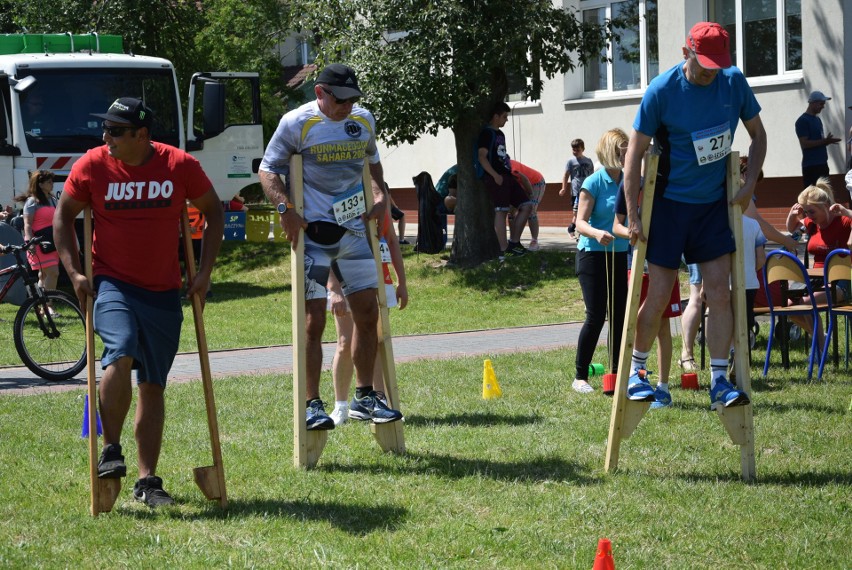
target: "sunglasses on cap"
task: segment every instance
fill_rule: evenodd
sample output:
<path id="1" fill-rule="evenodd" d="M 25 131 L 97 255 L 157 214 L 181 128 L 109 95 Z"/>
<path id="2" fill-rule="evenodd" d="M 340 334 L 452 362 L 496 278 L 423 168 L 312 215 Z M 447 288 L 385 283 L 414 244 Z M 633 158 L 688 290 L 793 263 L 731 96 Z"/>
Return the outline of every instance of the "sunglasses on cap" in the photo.
<path id="1" fill-rule="evenodd" d="M 335 96 L 332 92 L 324 87 L 320 87 L 325 93 L 333 98 L 338 105 L 349 104 L 349 103 L 353 104 L 357 102 L 361 98 L 357 96 L 346 99 L 340 99 Z"/>
<path id="2" fill-rule="evenodd" d="M 128 126 L 109 126 L 102 122 L 102 128 L 104 132 L 108 134 L 112 137 L 119 137 L 123 136 L 126 131 L 130 130 L 134 130 L 138 127 Z"/>

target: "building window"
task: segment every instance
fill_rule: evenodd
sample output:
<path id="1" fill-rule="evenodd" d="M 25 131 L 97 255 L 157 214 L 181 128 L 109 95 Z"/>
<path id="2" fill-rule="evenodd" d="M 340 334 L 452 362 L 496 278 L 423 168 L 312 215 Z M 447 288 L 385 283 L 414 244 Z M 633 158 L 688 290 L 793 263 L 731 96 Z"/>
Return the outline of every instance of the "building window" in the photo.
<path id="1" fill-rule="evenodd" d="M 643 89 L 659 72 L 657 24 L 657 0 L 625 0 L 618 2 L 588 2 L 583 4 L 582 17 L 584 22 L 600 24 L 610 23 L 614 37 L 612 41 L 602 53 L 599 61 L 588 65 L 584 72 L 584 92 L 600 91 L 617 92 Z"/>
<path id="2" fill-rule="evenodd" d="M 772 76 L 801 71 L 802 67 L 802 47 L 801 0 L 765 0 L 759 3 L 747 0 L 709 0 L 708 11 L 711 20 L 719 23 L 725 27 L 731 37 L 733 62 L 749 77 Z"/>

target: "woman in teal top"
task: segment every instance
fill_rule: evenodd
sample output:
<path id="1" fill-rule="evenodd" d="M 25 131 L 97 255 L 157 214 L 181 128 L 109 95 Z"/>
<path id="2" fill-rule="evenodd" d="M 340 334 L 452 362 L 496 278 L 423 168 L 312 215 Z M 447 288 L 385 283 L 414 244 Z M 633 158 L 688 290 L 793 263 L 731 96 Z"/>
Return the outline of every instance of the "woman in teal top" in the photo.
<path id="1" fill-rule="evenodd" d="M 602 329 L 608 316 L 611 325 L 608 343 L 610 349 L 609 366 L 613 374 L 617 371 L 627 293 L 627 260 L 628 240 L 615 237 L 611 232 L 615 215 L 615 206 L 628 140 L 627 135 L 620 129 L 611 129 L 602 136 L 596 148 L 596 156 L 603 167 L 584 180 L 580 193 L 576 230 L 580 235 L 576 260 L 576 272 L 581 288 L 586 309 L 586 317 L 579 336 L 576 357 L 576 374 L 571 388 L 580 393 L 590 393 L 595 389 L 588 383 L 589 367 Z"/>

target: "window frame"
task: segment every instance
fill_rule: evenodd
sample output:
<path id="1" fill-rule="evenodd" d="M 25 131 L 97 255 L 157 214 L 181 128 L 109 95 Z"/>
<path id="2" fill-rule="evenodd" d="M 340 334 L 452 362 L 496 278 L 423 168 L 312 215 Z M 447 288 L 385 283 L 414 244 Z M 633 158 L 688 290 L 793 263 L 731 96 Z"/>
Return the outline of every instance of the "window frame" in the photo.
<path id="1" fill-rule="evenodd" d="M 648 21 L 646 7 L 646 0 L 638 0 L 639 20 L 639 50 L 640 54 L 639 69 L 640 74 L 638 87 L 631 89 L 614 89 L 615 80 L 614 61 L 615 42 L 608 42 L 606 49 L 606 89 L 587 89 L 585 74 L 583 72 L 583 88 L 582 97 L 586 99 L 591 98 L 608 98 L 634 95 L 643 93 L 653 78 L 649 78 L 648 34 L 658 32 L 648 30 Z M 611 22 L 613 18 L 613 6 L 626 0 L 582 0 L 578 8 L 582 19 L 583 12 L 590 10 L 605 9 L 604 22 Z M 659 54 L 657 54 L 657 70 L 659 75 Z M 660 5 L 660 0 L 656 0 L 658 12 Z"/>
<path id="2" fill-rule="evenodd" d="M 803 77 L 803 68 L 787 69 L 787 25 L 786 0 L 775 0 L 776 37 L 774 46 L 776 58 L 776 69 L 774 74 L 760 75 L 748 75 L 745 67 L 746 49 L 750 48 L 745 43 L 745 28 L 743 2 L 748 0 L 732 0 L 734 4 L 734 17 L 735 35 L 732 39 L 736 48 L 736 58 L 733 64 L 744 72 L 750 82 L 769 84 L 781 80 L 799 79 Z M 717 0 L 707 0 L 705 7 L 708 15 L 708 19 L 715 17 Z M 799 37 L 802 45 L 801 51 L 804 52 L 804 39 L 803 34 Z M 802 13 L 801 1 L 799 1 L 799 17 L 801 22 Z M 725 22 L 719 22 L 721 26 L 725 26 Z"/>

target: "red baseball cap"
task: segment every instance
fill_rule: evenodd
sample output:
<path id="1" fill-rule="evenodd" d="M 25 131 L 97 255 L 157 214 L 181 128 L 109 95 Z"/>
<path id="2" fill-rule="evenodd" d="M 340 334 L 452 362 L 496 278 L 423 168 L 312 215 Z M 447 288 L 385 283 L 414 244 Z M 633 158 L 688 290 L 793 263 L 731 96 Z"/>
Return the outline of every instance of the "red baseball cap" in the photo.
<path id="1" fill-rule="evenodd" d="M 699 22 L 692 27 L 686 39 L 686 48 L 695 53 L 700 65 L 707 69 L 722 69 L 731 67 L 732 63 L 730 55 L 730 43 L 727 31 L 719 23 L 709 22 Z"/>

